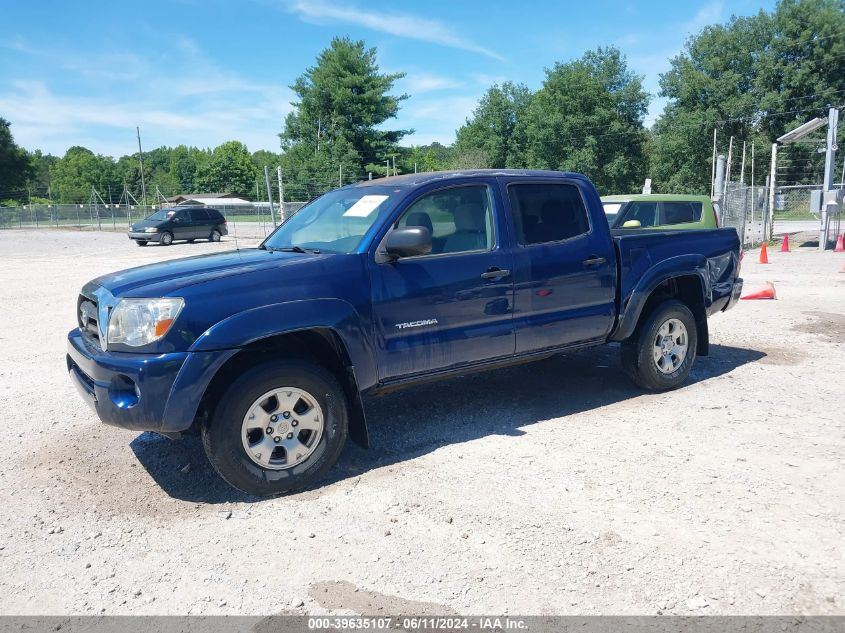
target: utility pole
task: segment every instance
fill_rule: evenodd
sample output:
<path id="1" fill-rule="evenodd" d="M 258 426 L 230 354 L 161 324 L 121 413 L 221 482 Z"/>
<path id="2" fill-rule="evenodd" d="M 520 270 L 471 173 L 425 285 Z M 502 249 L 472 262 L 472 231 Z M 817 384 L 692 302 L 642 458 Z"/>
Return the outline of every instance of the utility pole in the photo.
<path id="1" fill-rule="evenodd" d="M 754 226 L 754 213 L 757 202 L 755 191 L 755 146 L 752 141 L 751 150 L 751 183 L 750 181 L 751 189 L 751 245 L 753 248 L 754 242 L 753 236 Z"/>
<path id="2" fill-rule="evenodd" d="M 775 201 L 776 169 L 777 157 L 777 143 L 773 143 L 772 146 L 769 182 L 769 191 L 768 218 L 764 221 L 763 238 L 765 240 L 769 239 L 773 232 L 773 224 Z"/>
<path id="3" fill-rule="evenodd" d="M 342 164 L 340 164 L 339 167 L 339 187 L 342 187 Z"/>
<path id="4" fill-rule="evenodd" d="M 742 152 L 741 165 L 740 184 L 744 184 L 745 165 L 746 151 L 746 141 L 743 141 L 743 147 Z"/>
<path id="5" fill-rule="evenodd" d="M 264 167 L 265 182 L 268 196 L 269 206 L 269 210 L 270 214 L 273 219 L 274 225 L 276 224 L 275 215 L 273 204 L 273 199 L 269 175 L 269 169 L 266 164 Z"/>
<path id="6" fill-rule="evenodd" d="M 392 156 L 393 164 L 393 175 L 396 176 L 397 174 L 396 170 L 395 155 Z"/>
<path id="7" fill-rule="evenodd" d="M 386 172 L 386 176 L 389 177 L 390 175 L 390 160 L 389 157 L 386 161 L 386 167 L 387 171 Z"/>
<path id="8" fill-rule="evenodd" d="M 831 107 L 828 114 L 828 127 L 823 184 L 823 193 L 833 190 L 833 185 L 837 145 L 837 140 L 839 109 Z M 820 227 L 819 246 L 819 250 L 825 250 L 827 247 L 828 219 L 827 207 L 823 204 L 820 216 L 821 223 Z"/>
<path id="9" fill-rule="evenodd" d="M 145 181 L 143 163 L 143 155 L 141 145 L 141 140 L 139 126 L 136 126 L 137 137 L 138 141 L 139 151 L 139 157 L 140 171 L 142 183 L 142 203 L 145 208 L 146 206 L 146 198 Z"/>
<path id="10" fill-rule="evenodd" d="M 714 179 L 714 190 L 716 193 L 716 197 L 720 200 L 724 211 L 725 202 L 724 198 L 725 182 L 725 156 L 720 154 L 717 157 Z"/>
<path id="11" fill-rule="evenodd" d="M 277 177 L 279 192 L 279 221 L 284 222 L 286 218 L 284 203 L 283 173 L 281 166 L 277 166 Z M 275 226 L 275 219 L 274 224 Z"/>

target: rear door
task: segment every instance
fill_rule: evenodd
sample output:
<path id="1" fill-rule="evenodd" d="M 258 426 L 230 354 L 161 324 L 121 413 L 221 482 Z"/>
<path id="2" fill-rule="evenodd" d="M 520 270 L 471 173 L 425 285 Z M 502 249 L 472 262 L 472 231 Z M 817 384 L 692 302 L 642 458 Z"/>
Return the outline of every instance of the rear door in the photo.
<path id="1" fill-rule="evenodd" d="M 514 333 L 512 319 L 513 284 L 511 275 L 512 257 L 507 248 L 500 214 L 501 202 L 491 181 L 439 188 L 420 194 L 406 204 L 394 226 L 424 226 L 434 235 L 431 254 L 380 263 L 377 256 L 371 263 L 373 308 L 381 353 L 379 371 L 382 380 L 390 381 L 415 374 L 434 372 L 490 359 L 511 356 L 514 352 Z"/>
<path id="2" fill-rule="evenodd" d="M 547 182 L 503 180 L 517 246 L 514 256 L 514 281 L 515 285 L 514 316 L 517 353 L 571 345 L 603 338 L 610 332 L 614 321 L 615 307 L 615 256 L 606 221 L 602 220 L 603 226 L 592 226 L 581 182 L 562 179 Z"/>

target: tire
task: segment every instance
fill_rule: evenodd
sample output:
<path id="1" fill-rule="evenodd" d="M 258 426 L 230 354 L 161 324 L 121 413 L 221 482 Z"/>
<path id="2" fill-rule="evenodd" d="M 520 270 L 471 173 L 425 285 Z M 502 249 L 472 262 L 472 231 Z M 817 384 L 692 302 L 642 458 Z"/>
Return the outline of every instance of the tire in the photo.
<path id="1" fill-rule="evenodd" d="M 195 240 L 194 238 L 186 239 L 187 243 L 191 243 L 191 244 L 195 242 Z"/>
<path id="2" fill-rule="evenodd" d="M 323 478 L 339 457 L 348 435 L 348 406 L 343 390 L 335 377 L 323 367 L 307 361 L 285 361 L 259 364 L 240 375 L 226 390 L 212 414 L 201 429 L 203 444 L 209 460 L 219 475 L 233 487 L 249 495 L 268 497 L 283 495 L 311 486 Z M 263 398 L 275 391 L 280 394 L 263 401 L 265 418 L 253 415 Z M 288 452 L 288 445 L 303 447 L 301 462 Z M 322 416 L 321 427 L 317 436 L 316 420 Z M 259 452 L 266 446 L 271 447 L 269 455 Z M 294 439 L 290 437 L 298 424 L 300 429 Z M 314 430 L 306 428 L 306 424 L 316 425 Z M 300 394 L 305 395 L 290 406 Z M 278 419 L 271 422 L 271 413 Z M 259 427 L 247 430 L 251 424 Z M 257 461 L 260 454 L 264 463 Z M 314 405 L 306 411 L 306 405 Z"/>
<path id="3" fill-rule="evenodd" d="M 696 357 L 697 333 L 695 318 L 689 308 L 678 300 L 667 300 L 656 306 L 647 316 L 643 317 L 633 336 L 622 344 L 621 359 L 623 369 L 636 384 L 645 389 L 658 392 L 677 388 L 686 381 Z M 681 340 L 685 340 L 686 346 L 681 357 Z"/>
<path id="4" fill-rule="evenodd" d="M 147 240 L 136 240 L 136 244 L 140 247 L 142 247 L 147 246 L 148 242 Z"/>
<path id="5" fill-rule="evenodd" d="M 211 232 L 209 239 L 210 242 L 220 242 L 222 238 L 222 234 L 219 230 L 215 228 Z"/>
<path id="6" fill-rule="evenodd" d="M 161 233 L 159 241 L 160 245 L 165 246 L 170 246 L 173 242 L 173 237 L 172 233 L 166 231 Z"/>

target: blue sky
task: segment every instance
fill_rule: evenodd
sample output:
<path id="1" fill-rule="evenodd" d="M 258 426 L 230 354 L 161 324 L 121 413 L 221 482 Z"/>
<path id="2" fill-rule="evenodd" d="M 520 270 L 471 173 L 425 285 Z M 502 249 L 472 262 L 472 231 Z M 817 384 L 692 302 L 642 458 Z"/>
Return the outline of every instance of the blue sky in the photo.
<path id="1" fill-rule="evenodd" d="M 645 87 L 657 96 L 659 73 L 667 71 L 669 58 L 681 50 L 686 38 L 710 23 L 726 21 L 732 13 L 744 15 L 773 7 L 774 0 L 706 0 L 702 2 L 607 0 L 573 3 L 545 0 L 525 3 L 446 0 L 403 2 L 320 0 L 195 0 L 134 2 L 5 1 L 0 56 L 0 116 L 10 120 L 17 143 L 61 155 L 71 145 L 83 145 L 97 152 L 117 156 L 135 151 L 135 125 L 140 125 L 145 148 L 183 144 L 209 148 L 231 139 L 243 140 L 251 150 L 279 150 L 277 137 L 294 96 L 288 87 L 335 35 L 348 35 L 376 47 L 382 71 L 405 71 L 408 77 L 397 83 L 396 91 L 410 94 L 394 126 L 415 131 L 404 143 L 453 142 L 455 129 L 470 115 L 481 94 L 493 83 L 508 80 L 523 82 L 534 90 L 541 85 L 546 67 L 575 58 L 592 47 L 615 44 L 627 54 L 631 68 L 645 77 Z M 663 100 L 655 99 L 647 120 L 649 125 L 662 109 Z"/>

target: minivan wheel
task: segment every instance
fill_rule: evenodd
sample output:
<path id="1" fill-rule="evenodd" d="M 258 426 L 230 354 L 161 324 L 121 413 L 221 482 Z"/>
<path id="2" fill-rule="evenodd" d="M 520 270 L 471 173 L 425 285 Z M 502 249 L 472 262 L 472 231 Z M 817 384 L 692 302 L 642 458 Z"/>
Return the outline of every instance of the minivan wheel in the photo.
<path id="1" fill-rule="evenodd" d="M 232 382 L 202 428 L 203 445 L 210 462 L 221 477 L 235 488 L 250 495 L 266 497 L 277 496 L 305 488 L 319 481 L 335 463 L 346 441 L 348 421 L 347 400 L 336 378 L 322 366 L 306 361 L 264 362 L 245 372 Z"/>
<path id="2" fill-rule="evenodd" d="M 173 242 L 173 237 L 172 233 L 166 231 L 161 233 L 159 243 L 163 246 L 170 246 Z"/>
<path id="3" fill-rule="evenodd" d="M 653 391 L 664 391 L 677 388 L 687 380 L 696 357 L 697 337 L 695 318 L 687 306 L 678 300 L 668 300 L 657 306 L 645 319 L 634 335 L 622 344 L 621 357 L 623 368 L 633 381 L 641 387 Z"/>
<path id="4" fill-rule="evenodd" d="M 209 241 L 214 242 L 220 242 L 222 237 L 222 235 L 220 231 L 216 229 L 213 229 L 210 235 Z"/>
<path id="5" fill-rule="evenodd" d="M 147 245 L 149 241 L 145 240 L 137 240 L 136 243 L 138 246 L 142 247 Z"/>

